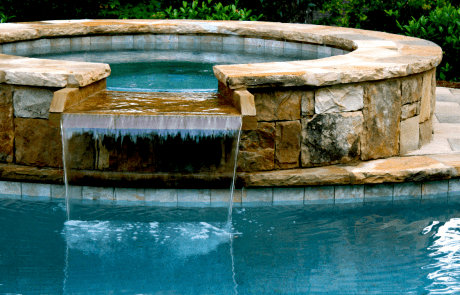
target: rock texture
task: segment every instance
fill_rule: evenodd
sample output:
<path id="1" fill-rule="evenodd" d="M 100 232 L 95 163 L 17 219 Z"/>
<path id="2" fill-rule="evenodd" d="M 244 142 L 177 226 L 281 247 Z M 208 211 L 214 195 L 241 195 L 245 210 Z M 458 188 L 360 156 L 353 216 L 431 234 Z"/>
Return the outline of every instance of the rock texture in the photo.
<path id="1" fill-rule="evenodd" d="M 280 169 L 286 169 L 295 168 L 299 167 L 300 162 L 301 140 L 301 125 L 300 121 L 287 121 L 283 122 L 276 122 L 275 149 L 275 168 Z"/>
<path id="2" fill-rule="evenodd" d="M 274 169 L 275 138 L 275 123 L 259 122 L 257 125 L 257 130 L 246 131 L 242 131 L 240 145 L 238 160 L 238 171 L 261 171 Z"/>
<path id="3" fill-rule="evenodd" d="M 403 105 L 421 101 L 422 93 L 422 75 L 418 74 L 420 75 L 413 75 L 406 77 L 402 79 L 402 103 Z"/>
<path id="4" fill-rule="evenodd" d="M 15 129 L 15 151 L 16 163 L 18 164 L 41 167 L 63 167 L 62 160 L 62 143 L 61 139 L 60 128 L 49 127 L 48 120 L 40 119 L 16 118 L 14 119 Z"/>
<path id="5" fill-rule="evenodd" d="M 432 71 L 427 71 L 423 76 L 422 96 L 420 110 L 420 123 L 422 123 L 426 121 L 431 117 L 432 109 L 432 99 L 433 94 L 432 89 L 432 81 L 433 77 L 436 73 Z"/>
<path id="6" fill-rule="evenodd" d="M 349 84 L 345 85 L 338 85 L 330 87 L 326 87 L 318 89 L 315 93 L 315 114 L 329 113 L 344 112 L 355 111 L 359 110 L 363 108 L 363 89 L 361 85 L 353 84 Z"/>
<path id="7" fill-rule="evenodd" d="M 13 104 L 13 94 L 12 87 L 8 85 L 0 85 L 0 162 L 12 162 L 14 153 L 14 137 Z"/>
<path id="8" fill-rule="evenodd" d="M 410 151 L 415 150 L 419 148 L 419 117 L 415 116 L 406 120 L 401 121 L 400 144 L 400 155 L 403 155 Z"/>
<path id="9" fill-rule="evenodd" d="M 315 92 L 306 90 L 303 95 L 301 99 L 301 116 L 309 116 L 314 115 L 315 111 Z"/>
<path id="10" fill-rule="evenodd" d="M 364 107 L 363 111 L 364 121 L 364 130 L 362 139 L 361 156 L 362 160 L 376 159 L 398 155 L 399 151 L 399 140 L 401 109 L 401 87 L 400 80 L 391 80 L 371 83 L 367 83 L 364 90 Z"/>
<path id="11" fill-rule="evenodd" d="M 256 116 L 258 121 L 266 121 L 289 120 L 298 120 L 301 116 L 301 103 L 302 97 L 306 95 L 304 91 L 292 90 L 287 89 L 282 91 L 262 91 L 258 89 L 249 91 L 253 93 L 256 107 Z"/>
<path id="12" fill-rule="evenodd" d="M 34 87 L 28 87 L 16 86 L 14 90 L 14 94 L 13 98 L 14 104 L 14 113 L 15 117 L 28 118 L 37 118 L 48 119 L 49 115 L 49 111 L 54 92 L 53 89 L 42 88 Z"/>
<path id="13" fill-rule="evenodd" d="M 336 163 L 347 163 L 358 159 L 360 154 L 360 145 L 363 128 L 363 116 L 361 112 L 352 112 L 348 113 L 324 114 L 316 115 L 310 119 L 302 119 L 302 146 L 301 159 L 303 167 L 318 165 L 328 165 Z"/>
<path id="14" fill-rule="evenodd" d="M 418 102 L 414 102 L 416 103 L 407 104 L 402 106 L 401 111 L 401 119 L 404 120 L 415 116 L 419 114 L 420 107 L 420 103 Z"/>
<path id="15" fill-rule="evenodd" d="M 432 120 L 430 117 L 430 119 L 424 122 L 419 124 L 420 134 L 420 138 L 419 140 L 420 146 L 423 145 L 430 143 L 433 137 L 433 129 L 432 124 Z"/>

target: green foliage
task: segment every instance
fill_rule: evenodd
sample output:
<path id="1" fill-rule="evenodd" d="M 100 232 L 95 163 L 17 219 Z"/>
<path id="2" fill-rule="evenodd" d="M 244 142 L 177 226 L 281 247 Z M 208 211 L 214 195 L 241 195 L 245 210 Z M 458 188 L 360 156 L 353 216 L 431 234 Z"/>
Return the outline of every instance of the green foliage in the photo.
<path id="1" fill-rule="evenodd" d="M 205 1 L 203 1 L 200 6 L 198 1 L 194 0 L 190 6 L 186 1 L 183 1 L 182 6 L 178 9 L 173 9 L 171 6 L 165 10 L 166 18 L 173 19 L 193 19 L 216 20 L 248 20 L 255 21 L 261 18 L 262 15 L 256 16 L 251 16 L 251 11 L 243 8 L 237 8 L 238 0 L 236 0 L 234 4 L 224 6 L 221 2 L 218 3 L 212 6 L 207 6 L 210 5 L 212 0 L 207 0 L 207 5 Z"/>
<path id="2" fill-rule="evenodd" d="M 347 1 L 339 0 L 328 0 L 322 7 L 322 12 L 330 13 L 331 16 L 320 21 L 320 24 L 359 28 L 371 30 L 384 31 L 394 33 L 401 33 L 397 23 L 404 23 L 408 21 L 413 17 L 418 18 L 427 14 L 436 7 L 444 7 L 451 1 L 445 0 L 351 0 Z"/>
<path id="3" fill-rule="evenodd" d="M 443 60 L 441 64 L 438 68 L 438 75 L 441 80 L 445 80 L 460 81 L 460 58 L 459 54 L 460 50 L 460 9 L 449 4 L 443 7 L 438 7 L 430 12 L 427 16 L 422 16 L 417 19 L 415 17 L 406 24 L 397 23 L 398 26 L 406 35 L 420 38 L 432 41 L 442 47 L 443 51 Z"/>
<path id="4" fill-rule="evenodd" d="M 4 23 L 9 22 L 7 21 L 15 16 L 8 16 L 1 12 L 0 13 L 0 23 Z"/>
<path id="5" fill-rule="evenodd" d="M 121 19 L 144 19 L 155 18 L 152 16 L 156 13 L 158 13 L 161 7 L 161 3 L 156 0 L 150 0 L 150 2 L 142 2 L 135 5 L 128 3 L 123 5 L 117 0 L 111 0 L 103 6 L 99 12 L 99 17 L 106 18 L 115 17 Z"/>

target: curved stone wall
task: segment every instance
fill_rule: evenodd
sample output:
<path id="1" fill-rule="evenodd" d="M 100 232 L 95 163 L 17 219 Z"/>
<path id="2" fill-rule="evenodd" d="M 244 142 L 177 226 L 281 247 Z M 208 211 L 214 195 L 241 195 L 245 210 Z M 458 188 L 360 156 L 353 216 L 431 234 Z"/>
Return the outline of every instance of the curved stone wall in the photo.
<path id="1" fill-rule="evenodd" d="M 245 179 L 256 179 L 259 171 L 268 178 L 271 171 L 296 169 L 299 174 L 308 173 L 310 167 L 343 164 L 402 155 L 430 141 L 435 100 L 435 69 L 442 57 L 442 48 L 431 42 L 409 37 L 354 29 L 311 25 L 229 21 L 145 20 L 80 20 L 76 21 L 55 21 L 0 25 L 0 103 L 1 111 L 0 161 L 6 163 L 2 169 L 24 171 L 24 179 L 35 179 L 40 173 L 28 167 L 55 167 L 57 172 L 44 169 L 39 181 L 62 182 L 62 162 L 59 123 L 60 113 L 92 94 L 105 88 L 105 79 L 110 73 L 110 68 L 104 64 L 33 59 L 17 56 L 22 55 L 68 51 L 93 50 L 194 48 L 235 51 L 282 52 L 288 54 L 293 51 L 316 52 L 319 57 L 331 57 L 315 60 L 256 64 L 215 66 L 214 72 L 219 82 L 219 92 L 231 102 L 243 115 L 243 132 L 240 145 L 239 166 L 240 176 Z M 118 174 L 102 174 L 85 161 L 81 166 L 74 167 L 74 182 L 89 182 L 103 178 L 108 181 L 127 178 Z M 153 174 L 144 174 L 133 178 L 141 183 L 158 177 Z M 269 186 L 293 185 L 270 179 Z M 92 142 L 82 138 L 81 146 L 95 146 Z M 14 172 L 15 177 L 2 175 L 2 179 L 22 179 Z M 200 185 L 214 182 L 212 178 L 201 180 Z M 266 185 L 258 178 L 255 185 Z"/>

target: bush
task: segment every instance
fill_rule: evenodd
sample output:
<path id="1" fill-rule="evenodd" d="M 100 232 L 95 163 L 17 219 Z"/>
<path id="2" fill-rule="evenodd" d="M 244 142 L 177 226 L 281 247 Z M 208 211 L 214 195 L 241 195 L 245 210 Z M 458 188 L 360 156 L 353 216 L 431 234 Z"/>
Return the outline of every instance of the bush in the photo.
<path id="1" fill-rule="evenodd" d="M 418 18 L 427 14 L 436 7 L 444 7 L 451 1 L 445 0 L 351 0 L 347 1 L 339 0 L 329 0 L 322 5 L 322 12 L 326 12 L 332 15 L 328 18 L 323 19 L 318 22 L 320 24 L 359 28 L 371 30 L 383 31 L 393 33 L 401 33 L 401 29 L 398 27 L 397 22 L 401 23 L 405 23 L 412 19 L 412 17 Z"/>
<path id="2" fill-rule="evenodd" d="M 398 26 L 406 35 L 420 38 L 432 41 L 442 47 L 443 51 L 443 60 L 440 66 L 438 66 L 438 76 L 440 80 L 460 81 L 460 59 L 459 55 L 460 49 L 460 8 L 457 8 L 449 4 L 449 5 L 442 7 L 438 7 L 429 13 L 427 17 L 423 16 L 417 19 L 414 18 L 406 24 L 397 23 Z"/>

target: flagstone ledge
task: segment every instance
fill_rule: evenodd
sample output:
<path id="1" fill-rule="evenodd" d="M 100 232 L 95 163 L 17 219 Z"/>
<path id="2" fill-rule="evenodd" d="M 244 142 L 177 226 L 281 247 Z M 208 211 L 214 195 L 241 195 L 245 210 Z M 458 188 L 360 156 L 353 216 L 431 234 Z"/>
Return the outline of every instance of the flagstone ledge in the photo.
<path id="1" fill-rule="evenodd" d="M 398 157 L 376 160 L 355 163 L 351 165 L 337 165 L 299 169 L 292 169 L 263 172 L 237 173 L 237 187 L 291 187 L 370 184 L 414 182 L 460 178 L 460 153 L 458 154 L 443 154 L 422 156 Z M 139 173 L 131 172 L 127 173 L 119 172 L 84 170 L 69 170 L 69 180 L 71 184 L 100 186 L 162 188 L 173 186 L 184 188 L 227 188 L 232 176 L 221 174 L 191 174 L 185 175 L 161 173 Z M 0 181 L 39 182 L 57 184 L 63 184 L 63 171 L 59 168 L 41 168 L 12 164 L 0 164 Z"/>
<path id="2" fill-rule="evenodd" d="M 180 20 L 179 20 L 71 20 L 67 21 L 49 21 L 25 23 L 12 23 L 0 24 L 0 42 L 5 52 L 8 44 L 18 44 L 24 41 L 40 41 L 42 46 L 66 43 L 62 41 L 52 41 L 65 37 L 80 37 L 109 36 L 111 47 L 117 46 L 134 48 L 125 42 L 137 42 L 133 36 L 151 36 L 166 35 L 160 40 L 170 42 L 178 42 L 177 35 L 198 35 L 205 44 L 234 44 L 243 41 L 245 45 L 261 44 L 265 46 L 310 49 L 312 45 L 317 46 L 317 51 L 331 55 L 327 59 L 242 65 L 221 65 L 214 68 L 215 74 L 219 81 L 232 89 L 265 87 L 320 86 L 387 79 L 425 72 L 436 67 L 440 63 L 442 56 L 442 49 L 432 42 L 410 37 L 378 32 L 347 28 L 300 24 L 291 24 L 264 22 Z M 59 61 L 47 61 L 22 57 L 6 54 L 0 54 L 0 83 L 35 86 L 58 87 L 82 87 L 103 79 L 110 74 L 110 67 L 105 64 Z M 24 48 L 20 46 L 15 49 L 19 52 Z M 110 42 L 102 38 L 97 42 Z M 84 43 L 92 40 L 78 40 Z M 245 40 L 238 40 L 239 36 Z"/>

